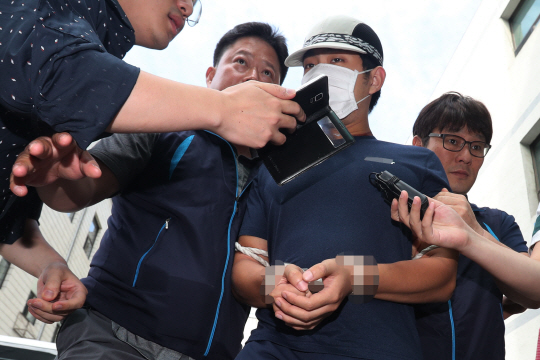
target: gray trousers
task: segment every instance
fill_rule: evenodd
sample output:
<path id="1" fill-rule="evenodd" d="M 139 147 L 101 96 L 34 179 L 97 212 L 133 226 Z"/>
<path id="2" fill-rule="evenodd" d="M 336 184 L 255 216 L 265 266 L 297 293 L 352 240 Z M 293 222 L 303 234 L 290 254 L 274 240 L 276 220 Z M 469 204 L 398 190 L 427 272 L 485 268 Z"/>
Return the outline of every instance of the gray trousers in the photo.
<path id="1" fill-rule="evenodd" d="M 75 311 L 66 318 L 61 328 L 56 341 L 58 353 L 56 360 L 145 360 L 195 360 L 190 357 L 159 345 L 133 334 L 96 311 L 88 308 L 83 308 Z"/>

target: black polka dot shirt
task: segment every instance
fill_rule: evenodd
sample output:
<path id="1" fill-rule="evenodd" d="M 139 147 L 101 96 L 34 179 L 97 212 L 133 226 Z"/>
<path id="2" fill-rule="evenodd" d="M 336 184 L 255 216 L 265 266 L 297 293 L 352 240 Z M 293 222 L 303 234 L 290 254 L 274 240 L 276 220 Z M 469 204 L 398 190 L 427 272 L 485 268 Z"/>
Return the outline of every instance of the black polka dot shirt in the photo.
<path id="1" fill-rule="evenodd" d="M 139 69 L 128 64 L 121 60 L 135 42 L 134 29 L 116 0 L 0 0 L 0 208 L 0 243 L 11 243 L 21 236 L 24 222 L 28 218 L 38 218 L 41 205 L 34 193 L 26 198 L 16 198 L 9 189 L 9 178 L 14 160 L 30 141 L 39 136 L 65 131 L 70 132 L 82 149 L 101 136 L 130 94 L 138 77 Z"/>

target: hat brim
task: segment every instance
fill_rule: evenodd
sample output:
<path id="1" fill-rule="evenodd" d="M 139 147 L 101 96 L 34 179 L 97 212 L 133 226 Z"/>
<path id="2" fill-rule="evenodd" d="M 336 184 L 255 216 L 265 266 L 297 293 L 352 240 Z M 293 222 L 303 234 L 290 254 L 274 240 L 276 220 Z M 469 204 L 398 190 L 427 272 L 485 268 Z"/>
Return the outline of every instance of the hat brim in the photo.
<path id="1" fill-rule="evenodd" d="M 332 42 L 323 42 L 311 45 L 310 45 L 296 51 L 287 57 L 285 61 L 285 66 L 290 67 L 303 66 L 303 59 L 306 52 L 313 49 L 326 48 L 345 50 L 351 51 L 363 54 L 367 54 L 367 52 L 355 46 L 349 44 Z"/>

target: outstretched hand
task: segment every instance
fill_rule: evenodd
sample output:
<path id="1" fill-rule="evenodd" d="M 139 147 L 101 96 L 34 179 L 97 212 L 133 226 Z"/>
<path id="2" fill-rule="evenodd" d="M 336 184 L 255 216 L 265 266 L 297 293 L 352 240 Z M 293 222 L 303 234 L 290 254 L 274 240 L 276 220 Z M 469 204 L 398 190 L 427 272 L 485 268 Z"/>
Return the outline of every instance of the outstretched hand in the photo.
<path id="1" fill-rule="evenodd" d="M 75 310 L 83 306 L 86 299 L 87 290 L 80 280 L 70 271 L 66 264 L 58 262 L 51 264 L 43 270 L 38 280 L 37 288 L 38 294 L 37 298 L 28 300 L 28 309 L 33 316 L 42 321 L 49 324 L 55 322 L 60 321 Z"/>
<path id="2" fill-rule="evenodd" d="M 412 230 L 413 234 L 422 242 L 460 251 L 467 246 L 471 233 L 475 231 L 469 227 L 457 212 L 450 207 L 436 200 L 429 198 L 429 206 L 425 212 L 423 220 L 420 220 L 420 211 L 421 203 L 420 198 L 415 196 L 410 212 L 408 208 L 407 201 L 408 195 L 406 191 L 402 191 L 399 200 L 394 199 L 391 206 L 391 216 L 393 220 L 401 222 Z"/>
<path id="3" fill-rule="evenodd" d="M 25 196 L 28 192 L 27 186 L 42 187 L 50 184 L 60 178 L 71 180 L 77 180 L 84 177 L 99 178 L 101 175 L 101 171 L 97 163 L 89 153 L 80 149 L 73 138 L 67 133 L 57 133 L 51 137 L 40 137 L 32 141 L 18 157 L 13 166 L 10 178 L 10 187 L 12 192 L 18 196 Z"/>
<path id="4" fill-rule="evenodd" d="M 260 148 L 270 142 L 280 145 L 287 139 L 280 129 L 284 129 L 293 132 L 297 125 L 297 120 L 301 122 L 305 121 L 306 116 L 299 104 L 291 100 L 295 95 L 295 91 L 284 88 L 278 85 L 254 81 L 250 81 L 227 88 L 221 92 L 226 96 L 225 111 L 221 122 L 215 132 L 234 144 L 248 146 L 254 148 Z"/>

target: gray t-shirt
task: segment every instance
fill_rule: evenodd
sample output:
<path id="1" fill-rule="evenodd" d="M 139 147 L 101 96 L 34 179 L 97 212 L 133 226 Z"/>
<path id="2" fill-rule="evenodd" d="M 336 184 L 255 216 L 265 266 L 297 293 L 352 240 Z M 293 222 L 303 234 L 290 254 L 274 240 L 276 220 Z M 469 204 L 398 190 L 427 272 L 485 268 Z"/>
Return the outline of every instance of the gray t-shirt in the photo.
<path id="1" fill-rule="evenodd" d="M 101 161 L 113 172 L 119 183 L 120 192 L 124 189 L 145 169 L 149 162 L 155 145 L 159 138 L 160 134 L 156 133 L 148 133 L 144 134 L 115 134 L 99 141 L 89 152 Z M 236 155 L 236 161 L 238 168 L 238 193 L 239 195 L 245 185 L 251 171 L 254 166 L 255 161 L 242 155 Z"/>

